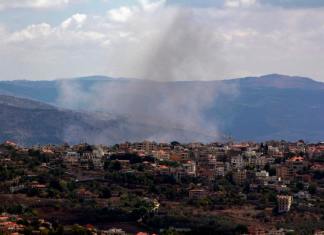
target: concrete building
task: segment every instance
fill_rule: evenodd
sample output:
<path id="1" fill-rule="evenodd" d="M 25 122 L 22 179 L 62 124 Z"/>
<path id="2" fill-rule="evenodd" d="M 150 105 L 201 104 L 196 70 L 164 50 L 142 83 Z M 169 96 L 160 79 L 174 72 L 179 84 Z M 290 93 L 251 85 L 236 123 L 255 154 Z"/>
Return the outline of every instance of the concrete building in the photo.
<path id="1" fill-rule="evenodd" d="M 193 189 L 189 191 L 189 198 L 192 199 L 201 199 L 206 197 L 207 195 L 207 194 L 206 190 L 202 189 Z"/>
<path id="2" fill-rule="evenodd" d="M 292 204 L 292 196 L 283 195 L 279 195 L 277 196 L 278 212 L 280 213 L 284 213 L 289 212 Z"/>
<path id="3" fill-rule="evenodd" d="M 276 173 L 277 177 L 281 179 L 281 180 L 288 181 L 292 180 L 294 176 L 294 173 L 289 167 L 285 166 L 278 166 L 276 169 Z"/>
<path id="4" fill-rule="evenodd" d="M 245 170 L 236 170 L 238 171 L 234 171 L 233 174 L 233 180 L 236 184 L 240 185 L 244 183 L 246 181 L 247 175 L 247 171 Z"/>
<path id="5" fill-rule="evenodd" d="M 185 163 L 182 166 L 184 170 L 186 173 L 187 174 L 192 176 L 196 176 L 196 163 L 193 161 L 189 161 Z"/>
<path id="6" fill-rule="evenodd" d="M 235 156 L 231 158 L 231 167 L 234 169 L 242 169 L 244 166 L 244 160 L 242 156 L 240 155 L 236 156 Z"/>

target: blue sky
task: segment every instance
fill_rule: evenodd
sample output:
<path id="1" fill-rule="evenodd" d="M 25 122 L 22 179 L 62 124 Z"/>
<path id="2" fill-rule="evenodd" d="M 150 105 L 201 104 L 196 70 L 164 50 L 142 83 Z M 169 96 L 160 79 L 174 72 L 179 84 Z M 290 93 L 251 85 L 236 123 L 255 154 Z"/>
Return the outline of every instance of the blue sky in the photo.
<path id="1" fill-rule="evenodd" d="M 176 80 L 196 79 L 201 80 L 223 79 L 236 77 L 274 73 L 308 76 L 324 82 L 324 70 L 322 63 L 324 56 L 324 1 L 320 0 L 0 0 L 0 51 L 2 80 L 25 79 L 49 79 L 97 74 L 126 77 L 147 77 L 148 66 L 163 68 L 166 74 Z M 178 70 L 170 63 L 162 62 L 171 58 L 178 58 L 173 64 L 177 64 Z M 210 45 L 209 49 L 200 44 Z M 161 53 L 166 50 L 169 54 Z"/>
<path id="2" fill-rule="evenodd" d="M 124 6 L 129 6 L 138 4 L 138 1 L 134 0 L 81 0 L 79 1 L 73 1 L 61 8 L 51 7 L 46 8 L 20 7 L 8 7 L 4 10 L 1 11 L 0 17 L 0 21 L 8 24 L 11 29 L 18 29 L 29 24 L 35 23 L 48 22 L 56 24 L 67 18 L 76 12 L 82 12 L 88 14 L 104 14 L 107 10 Z M 294 9 L 299 8 L 303 9 L 312 8 L 320 8 L 324 7 L 324 0 L 258 0 L 258 4 L 265 6 L 272 6 L 290 9 Z M 207 7 L 223 7 L 226 1 L 227 0 L 166 0 L 166 5 L 206 8 Z M 18 1 L 16 0 L 3 0 L 3 2 Z M 29 0 L 17 0 L 23 2 Z M 238 2 L 240 1 L 233 0 L 233 2 Z M 1 7 L 1 0 L 0 5 Z"/>
<path id="3" fill-rule="evenodd" d="M 310 8 L 323 7 L 324 5 L 324 1 L 320 0 L 261 0 L 262 5 L 263 4 L 266 4 L 284 7 L 287 8 Z"/>

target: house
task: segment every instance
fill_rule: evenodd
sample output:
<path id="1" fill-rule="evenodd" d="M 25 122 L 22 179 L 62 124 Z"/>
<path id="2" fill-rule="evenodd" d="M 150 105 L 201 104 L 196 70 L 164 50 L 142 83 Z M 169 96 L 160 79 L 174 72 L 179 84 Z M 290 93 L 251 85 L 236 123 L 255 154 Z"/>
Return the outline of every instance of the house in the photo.
<path id="1" fill-rule="evenodd" d="M 279 195 L 277 196 L 278 212 L 280 213 L 284 213 L 289 212 L 292 204 L 292 196 L 284 195 Z"/>
<path id="2" fill-rule="evenodd" d="M 193 176 L 197 175 L 196 174 L 196 163 L 193 161 L 189 161 L 183 164 L 182 165 L 183 168 L 186 173 L 187 174 Z"/>
<path id="3" fill-rule="evenodd" d="M 218 164 L 216 167 L 215 171 L 215 175 L 218 176 L 224 177 L 225 175 L 225 168 L 224 164 L 220 165 Z"/>
<path id="4" fill-rule="evenodd" d="M 9 146 L 15 148 L 17 147 L 17 144 L 15 142 L 7 140 L 7 141 L 4 142 L 5 147 L 6 146 Z"/>
<path id="5" fill-rule="evenodd" d="M 7 215 L 0 215 L 0 234 L 8 234 L 19 233 L 23 232 L 24 228 L 24 225 L 18 224 L 15 222 L 21 219 L 13 216 Z"/>
<path id="6" fill-rule="evenodd" d="M 324 235 L 324 230 L 316 230 L 314 234 L 315 235 Z"/>
<path id="7" fill-rule="evenodd" d="M 15 186 L 10 186 L 9 189 L 10 193 L 14 193 L 19 191 L 25 189 L 25 185 L 24 184 L 20 184 Z"/>
<path id="8" fill-rule="evenodd" d="M 283 184 L 279 184 L 275 185 L 275 190 L 279 193 L 288 192 L 290 190 L 288 186 L 287 188 L 287 185 Z"/>
<path id="9" fill-rule="evenodd" d="M 268 234 L 266 235 L 285 235 L 287 231 L 286 230 L 281 228 L 282 229 L 272 229 L 266 233 Z"/>
<path id="10" fill-rule="evenodd" d="M 248 234 L 251 235 L 266 235 L 266 233 L 264 229 L 260 226 L 249 226 L 248 229 Z"/>
<path id="11" fill-rule="evenodd" d="M 296 173 L 296 172 L 301 171 L 307 166 L 307 162 L 303 160 L 305 159 L 304 158 L 300 156 L 295 156 L 291 158 L 287 161 L 288 166 L 292 171 Z"/>
<path id="12" fill-rule="evenodd" d="M 317 163 L 315 164 L 310 168 L 314 171 L 317 171 L 324 172 L 324 164 L 319 163 Z"/>
<path id="13" fill-rule="evenodd" d="M 295 197 L 299 199 L 303 199 L 307 200 L 311 198 L 311 196 L 308 191 L 299 191 L 298 193 L 294 194 L 294 198 Z"/>
<path id="14" fill-rule="evenodd" d="M 255 176 L 257 180 L 260 184 L 266 185 L 268 183 L 269 179 L 269 173 L 267 171 L 263 170 L 259 172 L 257 172 L 256 171 Z"/>
<path id="15" fill-rule="evenodd" d="M 63 162 L 66 164 L 73 165 L 78 165 L 80 157 L 80 154 L 76 152 L 66 152 L 63 158 Z"/>
<path id="16" fill-rule="evenodd" d="M 191 189 L 193 190 L 189 190 L 189 198 L 192 199 L 202 199 L 206 197 L 207 197 L 207 193 L 206 190 L 202 189 Z"/>
<path id="17" fill-rule="evenodd" d="M 96 198 L 96 195 L 93 193 L 83 188 L 82 188 L 78 190 L 76 195 L 78 195 L 76 196 L 80 199 L 86 200 L 90 200 Z"/>
<path id="18" fill-rule="evenodd" d="M 94 158 L 93 160 L 92 158 L 92 162 L 94 169 L 100 170 L 104 168 L 104 164 L 102 160 L 98 158 Z"/>
<path id="19" fill-rule="evenodd" d="M 17 232 L 23 232 L 21 231 L 25 228 L 23 227 L 25 226 L 17 224 L 16 222 L 7 221 L 5 222 L 1 222 L 0 225 L 0 231 L 5 234 L 10 233 L 8 234 L 12 233 Z"/>
<path id="20" fill-rule="evenodd" d="M 260 156 L 258 157 L 257 157 L 255 161 L 255 165 L 256 165 L 258 169 L 263 169 L 264 167 L 268 162 L 267 158 L 264 156 Z"/>
<path id="21" fill-rule="evenodd" d="M 47 189 L 47 186 L 45 184 L 41 184 L 36 181 L 33 181 L 30 186 L 30 188 L 35 189 L 38 191 L 43 191 Z"/>
<path id="22" fill-rule="evenodd" d="M 135 143 L 133 144 L 133 148 L 137 150 L 138 151 L 144 151 L 149 153 L 157 149 L 157 144 L 154 142 L 146 141 L 142 141 L 144 142 Z"/>
<path id="23" fill-rule="evenodd" d="M 240 185 L 242 184 L 246 181 L 247 177 L 247 171 L 245 170 L 237 170 L 233 172 L 233 180 L 236 184 Z"/>
<path id="24" fill-rule="evenodd" d="M 294 175 L 294 173 L 292 169 L 288 167 L 283 165 L 284 166 L 278 166 L 276 169 L 276 173 L 277 177 L 281 179 L 282 180 L 287 181 L 291 181 L 293 179 Z"/>
<path id="25" fill-rule="evenodd" d="M 107 235 L 126 235 L 126 232 L 121 229 L 116 228 L 112 228 L 107 231 L 102 231 L 101 235 L 102 234 Z"/>
<path id="26" fill-rule="evenodd" d="M 165 165 L 161 165 L 157 166 L 157 172 L 162 175 L 168 175 L 172 172 L 171 171 L 170 167 L 169 167 Z"/>
<path id="27" fill-rule="evenodd" d="M 199 167 L 205 169 L 214 170 L 216 166 L 217 160 L 216 161 L 216 156 L 215 156 L 211 154 L 202 154 L 199 156 L 199 160 L 198 163 Z"/>
<path id="28" fill-rule="evenodd" d="M 158 159 L 161 160 L 169 160 L 170 158 L 170 153 L 167 151 L 161 150 L 157 150 L 159 151 L 153 151 L 153 157 Z"/>
<path id="29" fill-rule="evenodd" d="M 244 166 L 244 161 L 242 156 L 240 155 L 236 156 L 235 156 L 231 158 L 231 167 L 234 169 L 242 169 Z"/>

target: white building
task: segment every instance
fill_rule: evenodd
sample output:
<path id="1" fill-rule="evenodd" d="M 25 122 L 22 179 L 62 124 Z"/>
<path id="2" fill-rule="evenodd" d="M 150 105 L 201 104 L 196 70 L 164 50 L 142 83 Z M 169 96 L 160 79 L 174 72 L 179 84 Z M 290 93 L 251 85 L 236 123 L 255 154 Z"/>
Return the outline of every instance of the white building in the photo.
<path id="1" fill-rule="evenodd" d="M 289 212 L 292 204 L 292 196 L 282 195 L 278 195 L 277 198 L 278 208 L 278 212 L 280 213 L 284 213 Z"/>
<path id="2" fill-rule="evenodd" d="M 231 158 L 231 167 L 234 169 L 241 169 L 245 167 L 243 166 L 245 166 L 243 157 L 240 155 L 236 156 Z"/>

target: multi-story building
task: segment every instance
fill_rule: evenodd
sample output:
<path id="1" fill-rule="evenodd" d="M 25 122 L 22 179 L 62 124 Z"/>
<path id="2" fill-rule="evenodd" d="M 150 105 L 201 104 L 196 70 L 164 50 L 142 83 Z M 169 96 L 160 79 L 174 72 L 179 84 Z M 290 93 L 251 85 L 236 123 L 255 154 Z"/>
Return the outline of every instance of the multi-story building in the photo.
<path id="1" fill-rule="evenodd" d="M 255 171 L 255 176 L 258 182 L 263 183 L 261 184 L 265 184 L 269 179 L 269 173 L 267 171 L 263 170 L 262 171 L 256 172 Z"/>
<path id="2" fill-rule="evenodd" d="M 278 166 L 276 169 L 276 173 L 277 177 L 281 179 L 281 180 L 288 181 L 292 180 L 294 176 L 294 173 L 291 168 L 290 168 L 286 166 Z"/>
<path id="3" fill-rule="evenodd" d="M 265 168 L 264 167 L 268 162 L 266 157 L 264 156 L 259 156 L 261 157 L 257 157 L 255 163 L 255 164 L 257 167 L 257 168 L 261 169 Z"/>
<path id="4" fill-rule="evenodd" d="M 237 170 L 233 172 L 233 180 L 236 184 L 240 184 L 239 185 L 244 183 L 246 181 L 247 175 L 247 171 L 245 170 Z"/>
<path id="5" fill-rule="evenodd" d="M 66 164 L 73 165 L 78 165 L 80 158 L 80 154 L 76 152 L 66 152 L 63 158 L 63 162 Z"/>
<path id="6" fill-rule="evenodd" d="M 289 212 L 292 204 L 292 196 L 284 195 L 279 195 L 277 196 L 278 212 L 280 213 L 284 213 Z"/>
<path id="7" fill-rule="evenodd" d="M 193 161 L 189 161 L 183 164 L 182 165 L 183 168 L 186 173 L 187 174 L 192 176 L 196 176 L 196 163 Z"/>
<path id="8" fill-rule="evenodd" d="M 225 168 L 225 164 L 222 162 L 218 162 L 216 163 L 215 174 L 216 176 L 220 176 L 224 177 L 225 175 L 225 171 L 226 173 Z"/>
<path id="9" fill-rule="evenodd" d="M 158 147 L 156 143 L 154 142 L 146 141 L 142 141 L 144 142 L 134 143 L 133 145 L 136 150 L 141 151 L 151 152 L 158 149 L 156 148 Z"/>
<path id="10" fill-rule="evenodd" d="M 304 161 L 304 158 L 299 156 L 295 156 L 295 157 L 290 158 L 287 162 L 289 168 L 296 173 L 297 172 L 302 171 L 307 165 L 306 161 Z"/>
<path id="11" fill-rule="evenodd" d="M 244 166 L 244 161 L 242 156 L 240 155 L 238 155 L 231 158 L 231 167 L 234 169 L 242 169 Z"/>
<path id="12" fill-rule="evenodd" d="M 264 229 L 265 228 L 263 228 L 259 226 L 250 226 L 248 229 L 249 233 L 247 234 L 252 235 L 266 235 L 266 233 Z"/>

